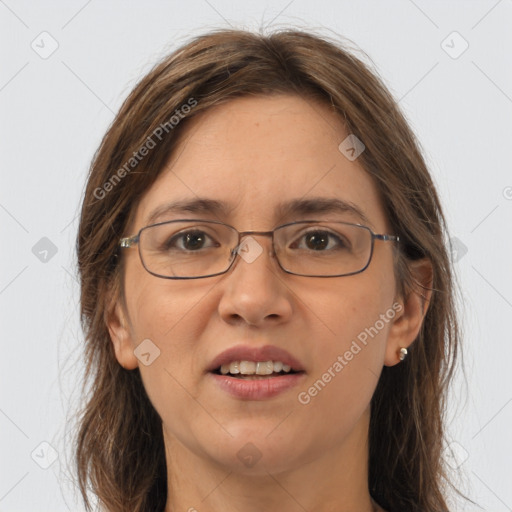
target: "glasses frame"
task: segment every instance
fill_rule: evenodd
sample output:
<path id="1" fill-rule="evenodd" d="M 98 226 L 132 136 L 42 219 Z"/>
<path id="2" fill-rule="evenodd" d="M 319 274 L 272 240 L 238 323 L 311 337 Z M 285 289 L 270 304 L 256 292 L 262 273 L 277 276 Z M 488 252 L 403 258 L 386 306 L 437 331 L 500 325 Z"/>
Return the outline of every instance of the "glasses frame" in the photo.
<path id="1" fill-rule="evenodd" d="M 140 260 L 145 270 L 152 275 L 164 279 L 182 280 L 195 279 L 199 279 L 217 276 L 227 273 L 232 267 L 237 258 L 238 250 L 241 244 L 242 238 L 249 235 L 266 236 L 270 236 L 272 240 L 272 251 L 280 268 L 288 274 L 306 277 L 317 277 L 321 278 L 342 277 L 353 275 L 361 273 L 367 269 L 373 257 L 375 240 L 399 242 L 401 238 L 397 235 L 381 234 L 374 233 L 370 227 L 361 224 L 339 221 L 313 220 L 296 221 L 287 223 L 279 226 L 270 231 L 246 231 L 240 232 L 232 226 L 223 222 L 219 221 L 199 219 L 176 219 L 152 224 L 142 227 L 137 234 L 130 236 L 121 238 L 118 243 L 119 248 L 129 248 L 138 244 L 138 251 Z M 218 224 L 229 228 L 238 234 L 238 241 L 236 246 L 232 249 L 230 254 L 231 260 L 226 269 L 220 272 L 203 276 L 183 277 L 185 276 L 165 276 L 151 271 L 147 267 L 142 256 L 141 246 L 139 242 L 143 231 L 156 226 L 180 222 L 192 222 Z M 280 229 L 293 225 L 300 224 L 317 224 L 324 222 L 329 222 L 333 223 L 359 227 L 368 231 L 371 235 L 371 245 L 369 257 L 365 266 L 360 270 L 353 272 L 341 274 L 329 275 L 299 274 L 291 271 L 283 267 L 275 249 L 274 238 L 274 233 Z"/>

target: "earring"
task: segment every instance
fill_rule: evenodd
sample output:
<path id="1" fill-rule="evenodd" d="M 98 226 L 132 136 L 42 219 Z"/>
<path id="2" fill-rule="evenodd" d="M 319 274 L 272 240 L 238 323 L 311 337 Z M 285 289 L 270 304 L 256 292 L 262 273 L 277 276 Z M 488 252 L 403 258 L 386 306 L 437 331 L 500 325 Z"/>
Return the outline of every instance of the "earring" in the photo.
<path id="1" fill-rule="evenodd" d="M 403 361 L 406 357 L 408 353 L 407 349 L 402 347 L 401 349 L 400 347 L 398 358 L 399 356 L 400 361 Z"/>

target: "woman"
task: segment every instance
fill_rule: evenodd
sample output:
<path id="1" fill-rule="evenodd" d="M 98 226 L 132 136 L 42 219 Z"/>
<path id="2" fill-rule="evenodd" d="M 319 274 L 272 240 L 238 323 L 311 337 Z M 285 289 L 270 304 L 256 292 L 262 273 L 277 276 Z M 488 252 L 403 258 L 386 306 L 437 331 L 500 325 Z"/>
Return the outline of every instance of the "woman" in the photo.
<path id="1" fill-rule="evenodd" d="M 107 511 L 388 511 L 448 511 L 445 492 L 447 477 L 442 460 L 444 399 L 457 353 L 458 333 L 454 310 L 451 270 L 444 240 L 444 219 L 438 197 L 413 135 L 392 97 L 363 63 L 333 41 L 295 30 L 283 31 L 266 36 L 235 30 L 219 30 L 194 39 L 155 67 L 129 95 L 95 155 L 84 198 L 77 244 L 81 287 L 81 311 L 86 340 L 87 378 L 91 388 L 80 419 L 76 453 L 79 481 L 85 504 L 90 486 Z"/>

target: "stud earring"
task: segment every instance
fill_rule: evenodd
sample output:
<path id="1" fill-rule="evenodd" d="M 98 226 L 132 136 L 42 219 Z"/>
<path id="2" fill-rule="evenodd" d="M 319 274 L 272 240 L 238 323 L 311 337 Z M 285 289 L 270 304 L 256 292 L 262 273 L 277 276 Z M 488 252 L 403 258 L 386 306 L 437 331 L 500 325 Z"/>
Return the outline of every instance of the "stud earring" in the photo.
<path id="1" fill-rule="evenodd" d="M 400 347 L 398 358 L 399 356 L 400 361 L 403 361 L 406 357 L 408 353 L 407 349 L 402 347 L 401 349 Z"/>

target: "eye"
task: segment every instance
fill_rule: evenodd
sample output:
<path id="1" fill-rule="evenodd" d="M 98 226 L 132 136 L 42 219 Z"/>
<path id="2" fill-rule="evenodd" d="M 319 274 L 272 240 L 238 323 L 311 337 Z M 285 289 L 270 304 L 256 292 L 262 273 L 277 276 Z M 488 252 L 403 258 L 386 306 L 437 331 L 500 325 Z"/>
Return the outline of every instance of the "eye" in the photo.
<path id="1" fill-rule="evenodd" d="M 205 248 L 214 247 L 218 247 L 221 245 L 216 242 L 207 234 L 203 231 L 195 229 L 193 230 L 183 231 L 167 239 L 164 245 L 163 250 L 169 250 L 175 248 L 188 251 L 196 251 Z M 209 246 L 204 247 L 208 240 L 212 242 Z"/>
<path id="2" fill-rule="evenodd" d="M 297 243 L 292 244 L 292 248 L 296 248 L 317 251 L 324 252 L 325 249 L 331 250 L 332 249 L 347 249 L 350 245 L 348 241 L 343 237 L 341 237 L 336 234 L 326 230 L 314 229 L 302 234 L 299 240 L 305 240 L 305 246 L 301 245 L 297 247 Z"/>

